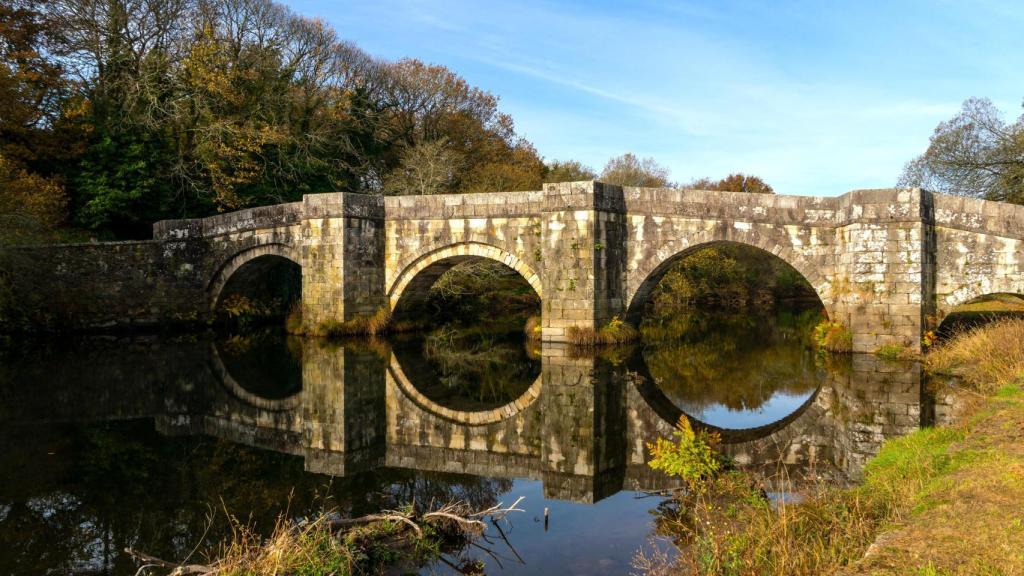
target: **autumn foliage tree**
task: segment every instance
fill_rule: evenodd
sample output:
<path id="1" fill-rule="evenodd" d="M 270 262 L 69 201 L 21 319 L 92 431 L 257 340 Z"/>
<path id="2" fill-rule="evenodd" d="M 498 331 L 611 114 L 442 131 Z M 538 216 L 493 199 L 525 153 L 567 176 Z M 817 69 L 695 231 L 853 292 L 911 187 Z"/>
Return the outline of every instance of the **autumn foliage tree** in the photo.
<path id="1" fill-rule="evenodd" d="M 748 175 L 741 173 L 733 173 L 726 177 L 716 181 L 708 178 L 702 178 L 694 181 L 684 186 L 686 188 L 702 190 L 754 193 L 773 194 L 774 192 L 773 188 L 757 176 Z"/>
<path id="2" fill-rule="evenodd" d="M 73 224 L 118 237 L 146 237 L 155 219 L 206 216 L 221 211 L 296 200 L 306 193 L 345 191 L 372 193 L 424 193 L 538 189 L 545 169 L 533 146 L 517 135 L 511 118 L 498 109 L 498 99 L 443 67 L 408 59 L 393 62 L 374 58 L 340 37 L 321 20 L 301 17 L 269 0 L 14 0 L 0 7 L 0 37 L 4 65 L 0 68 L 0 133 L 7 180 L 31 176 L 54 184 L 34 188 L 63 195 Z"/>
<path id="3" fill-rule="evenodd" d="M 69 131 L 63 117 L 67 94 L 72 87 L 62 68 L 47 52 L 47 37 L 54 32 L 53 23 L 37 2 L 14 0 L 0 5 L 0 136 L 0 243 L 14 241 L 30 242 L 46 238 L 50 230 L 66 220 L 67 196 L 58 168 L 75 146 L 72 138 L 67 138 Z"/>

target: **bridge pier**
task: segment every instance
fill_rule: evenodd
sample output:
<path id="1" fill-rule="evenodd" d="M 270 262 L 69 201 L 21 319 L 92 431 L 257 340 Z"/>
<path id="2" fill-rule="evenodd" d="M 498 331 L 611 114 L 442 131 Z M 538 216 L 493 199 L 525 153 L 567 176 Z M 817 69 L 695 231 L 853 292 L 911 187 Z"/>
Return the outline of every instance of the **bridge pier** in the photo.
<path id="1" fill-rule="evenodd" d="M 541 217 L 541 233 L 545 296 L 542 305 L 542 337 L 544 341 L 563 342 L 568 340 L 570 327 L 586 330 L 595 330 L 623 312 L 625 262 L 627 249 L 622 187 L 596 182 L 545 184 Z"/>
<path id="2" fill-rule="evenodd" d="M 303 325 L 308 332 L 316 333 L 319 326 L 328 321 L 345 322 L 360 316 L 369 316 L 387 304 L 384 288 L 384 214 L 382 198 L 356 194 L 314 194 L 304 196 L 302 204 L 303 210 L 299 242 L 301 246 Z"/>

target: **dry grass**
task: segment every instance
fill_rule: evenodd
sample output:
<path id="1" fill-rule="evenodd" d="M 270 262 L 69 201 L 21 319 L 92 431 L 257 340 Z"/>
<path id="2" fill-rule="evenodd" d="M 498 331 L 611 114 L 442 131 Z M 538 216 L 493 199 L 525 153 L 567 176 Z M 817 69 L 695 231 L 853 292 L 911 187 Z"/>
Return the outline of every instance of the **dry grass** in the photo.
<path id="1" fill-rule="evenodd" d="M 391 313 L 389 308 L 382 306 L 374 314 L 366 316 L 357 316 L 350 320 L 342 322 L 331 320 L 322 322 L 315 331 L 315 335 L 328 337 L 378 335 L 388 329 L 391 318 Z"/>
<path id="2" fill-rule="evenodd" d="M 1007 318 L 997 320 L 954 336 L 947 342 L 936 347 L 926 355 L 925 364 L 928 370 L 933 373 L 957 377 L 974 390 L 984 393 L 992 393 L 1002 387 L 1013 382 L 1024 373 L 1024 318 Z"/>
<path id="3" fill-rule="evenodd" d="M 542 330 L 541 317 L 537 315 L 533 315 L 528 318 L 524 327 L 524 333 L 528 341 L 534 341 L 532 342 L 540 341 L 542 337 Z"/>
<path id="4" fill-rule="evenodd" d="M 570 344 L 577 346 L 598 346 L 628 343 L 639 338 L 640 334 L 633 326 L 616 316 L 605 325 L 595 330 L 591 328 L 583 328 L 575 326 L 569 327 L 567 335 Z"/>
<path id="5" fill-rule="evenodd" d="M 271 536 L 264 540 L 245 526 L 236 527 L 232 538 L 213 555 L 216 560 L 207 565 L 214 569 L 213 573 L 226 576 L 296 574 L 354 574 L 356 560 L 354 551 L 334 535 L 326 517 L 321 517 L 298 528 L 280 520 Z"/>

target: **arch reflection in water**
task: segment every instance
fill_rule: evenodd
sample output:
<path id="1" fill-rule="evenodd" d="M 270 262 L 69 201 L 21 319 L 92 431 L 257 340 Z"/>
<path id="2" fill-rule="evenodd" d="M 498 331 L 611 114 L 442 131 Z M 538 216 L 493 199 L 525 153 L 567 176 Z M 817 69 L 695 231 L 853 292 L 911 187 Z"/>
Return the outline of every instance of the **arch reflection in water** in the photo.
<path id="1" fill-rule="evenodd" d="M 391 375 L 407 396 L 422 407 L 443 417 L 472 424 L 497 422 L 524 408 L 538 397 L 541 385 L 541 363 L 539 355 L 520 334 L 484 334 L 445 327 L 423 336 L 402 338 L 394 343 Z"/>
<path id="2" fill-rule="evenodd" d="M 279 330 L 266 329 L 242 334 L 218 335 L 212 347 L 212 363 L 215 371 L 229 390 L 240 399 L 251 403 L 266 402 L 288 407 L 287 399 L 295 397 L 302 389 L 303 380 L 302 371 L 303 342 L 301 338 L 290 336 Z"/>
<path id="3" fill-rule="evenodd" d="M 677 315 L 669 325 L 647 330 L 669 338 L 644 347 L 641 368 L 658 390 L 648 390 L 648 395 L 664 395 L 664 399 L 653 399 L 652 402 L 668 402 L 671 406 L 662 407 L 663 416 L 671 421 L 678 415 L 672 407 L 711 428 L 727 430 L 748 430 L 762 428 L 785 421 L 808 403 L 828 378 L 821 359 L 809 345 L 804 336 L 818 317 L 816 307 L 797 314 L 751 315 L 692 313 Z"/>
<path id="4" fill-rule="evenodd" d="M 694 371 L 692 354 L 673 364 L 658 356 L 659 347 L 646 348 L 627 363 L 577 355 L 569 348 L 544 345 L 537 379 L 520 395 L 534 371 L 521 372 L 509 381 L 508 395 L 454 399 L 441 393 L 428 397 L 415 382 L 405 379 L 405 371 L 419 373 L 430 367 L 430 360 L 415 356 L 423 343 L 402 342 L 392 350 L 388 344 L 327 346 L 310 344 L 302 355 L 304 383 L 300 402 L 293 410 L 275 413 L 256 407 L 214 403 L 198 431 L 305 456 L 308 470 L 338 475 L 355 474 L 382 466 L 485 476 L 542 480 L 549 497 L 585 501 L 598 500 L 626 487 L 665 488 L 672 481 L 648 469 L 646 444 L 658 436 L 669 436 L 682 409 L 719 407 L 750 412 L 742 418 L 743 426 L 711 420 L 704 424 L 718 429 L 727 443 L 724 449 L 743 465 L 773 469 L 784 465 L 792 478 L 812 474 L 856 479 L 862 463 L 874 453 L 885 438 L 911 431 L 922 423 L 921 370 L 916 364 L 893 364 L 867 355 L 825 362 L 797 351 L 782 353 L 775 368 L 764 369 L 727 354 L 715 356 L 722 372 Z M 721 386 L 707 388 L 665 385 L 665 378 L 679 374 L 720 375 Z M 726 385 L 768 386 L 773 377 L 783 384 L 769 394 L 761 389 L 731 392 Z M 758 347 L 739 341 L 736 351 L 758 358 Z M 772 413 L 765 407 L 786 405 L 789 401 L 793 409 Z M 512 409 L 508 398 L 529 399 Z M 272 441 L 277 429 L 283 441 Z M 486 412 L 493 417 L 472 418 Z"/>

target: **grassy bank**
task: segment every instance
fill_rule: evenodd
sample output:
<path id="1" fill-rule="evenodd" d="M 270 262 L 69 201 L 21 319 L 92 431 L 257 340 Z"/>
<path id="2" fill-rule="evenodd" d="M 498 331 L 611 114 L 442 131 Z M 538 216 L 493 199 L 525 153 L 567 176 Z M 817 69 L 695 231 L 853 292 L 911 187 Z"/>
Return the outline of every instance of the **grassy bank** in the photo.
<path id="1" fill-rule="evenodd" d="M 681 553 L 672 562 L 665 558 L 638 558 L 638 565 L 653 574 L 986 574 L 1024 574 L 1024 319 L 999 321 L 956 337 L 930 353 L 925 362 L 932 373 L 956 377 L 967 407 L 955 425 L 924 430 L 886 442 L 878 455 L 865 467 L 863 484 L 851 489 L 823 488 L 802 503 L 771 506 L 750 478 L 739 472 L 726 473 L 708 481 L 703 488 L 678 497 L 660 514 L 659 531 L 674 536 Z"/>

